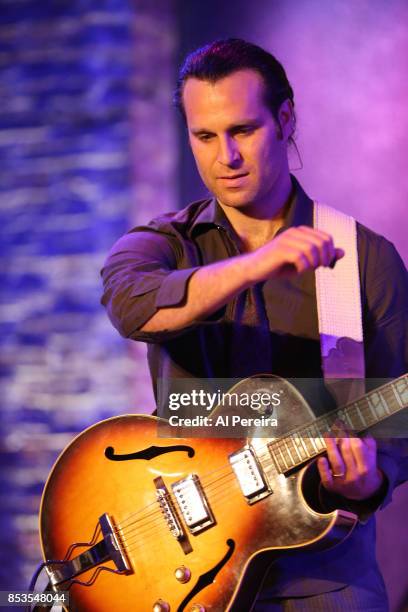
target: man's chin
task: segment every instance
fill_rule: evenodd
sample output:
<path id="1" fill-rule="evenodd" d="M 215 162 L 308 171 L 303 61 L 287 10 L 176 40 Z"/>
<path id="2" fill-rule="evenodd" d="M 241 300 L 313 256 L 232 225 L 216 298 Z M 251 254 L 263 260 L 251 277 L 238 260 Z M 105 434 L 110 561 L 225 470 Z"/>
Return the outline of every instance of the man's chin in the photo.
<path id="1" fill-rule="evenodd" d="M 245 197 L 241 194 L 234 196 L 222 194 L 223 195 L 216 195 L 218 202 L 223 206 L 235 208 L 244 208 L 248 206 L 250 202 L 248 197 Z"/>

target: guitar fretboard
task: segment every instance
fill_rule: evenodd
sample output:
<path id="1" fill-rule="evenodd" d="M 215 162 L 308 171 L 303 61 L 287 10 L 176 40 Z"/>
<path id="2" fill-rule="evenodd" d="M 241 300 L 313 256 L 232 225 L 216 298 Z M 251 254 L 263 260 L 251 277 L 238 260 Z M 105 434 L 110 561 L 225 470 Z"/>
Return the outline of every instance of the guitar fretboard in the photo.
<path id="1" fill-rule="evenodd" d="M 403 376 L 372 391 L 355 401 L 321 416 L 312 422 L 270 443 L 268 447 L 279 473 L 284 473 L 302 464 L 324 452 L 326 448 L 324 434 L 330 431 L 333 424 L 337 419 L 341 419 L 354 434 L 358 434 L 398 412 L 408 406 L 408 373 Z"/>

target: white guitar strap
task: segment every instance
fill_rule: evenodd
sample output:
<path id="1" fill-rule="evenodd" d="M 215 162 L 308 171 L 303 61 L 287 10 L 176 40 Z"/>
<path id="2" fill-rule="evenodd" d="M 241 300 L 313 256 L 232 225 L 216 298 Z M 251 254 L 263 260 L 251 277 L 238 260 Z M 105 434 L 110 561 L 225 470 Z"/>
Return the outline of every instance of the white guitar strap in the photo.
<path id="1" fill-rule="evenodd" d="M 363 335 L 361 297 L 358 262 L 356 222 L 354 218 L 323 204 L 314 202 L 314 227 L 332 235 L 335 246 L 345 251 L 345 256 L 337 262 L 334 268 L 320 267 L 315 271 L 318 318 L 323 372 L 326 384 L 335 396 L 338 403 L 343 404 L 365 393 L 364 386 L 365 369 Z"/>

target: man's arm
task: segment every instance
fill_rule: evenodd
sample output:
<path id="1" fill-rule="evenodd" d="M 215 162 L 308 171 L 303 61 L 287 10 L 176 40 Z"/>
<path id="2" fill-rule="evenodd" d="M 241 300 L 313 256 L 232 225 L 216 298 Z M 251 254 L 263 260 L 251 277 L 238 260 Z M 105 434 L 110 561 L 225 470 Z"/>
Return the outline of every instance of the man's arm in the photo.
<path id="1" fill-rule="evenodd" d="M 185 328 L 212 314 L 227 303 L 235 296 L 250 286 L 272 277 L 297 275 L 321 266 L 327 266 L 344 255 L 343 251 L 334 247 L 332 239 L 327 233 L 304 226 L 289 229 L 255 251 L 196 269 L 189 279 L 187 293 L 182 304 L 172 307 L 160 308 L 141 329 L 142 332 L 158 332 L 166 330 L 176 330 Z"/>
<path id="2" fill-rule="evenodd" d="M 408 277 L 406 268 L 395 248 L 389 241 L 369 230 L 359 226 L 359 249 L 362 261 L 361 270 L 364 300 L 365 322 L 364 332 L 365 338 L 367 383 L 369 388 L 374 388 L 386 378 L 394 379 L 408 371 Z M 333 438 L 328 441 L 328 458 L 320 458 L 318 464 L 320 476 L 325 489 L 322 493 L 329 509 L 341 506 L 341 496 L 347 500 L 346 508 L 367 518 L 376 508 L 383 508 L 391 501 L 393 489 L 408 479 L 408 438 L 407 419 L 402 419 L 390 429 L 389 437 L 394 429 L 399 438 L 384 437 L 384 423 L 380 424 L 371 432 L 376 439 L 341 438 L 337 446 Z M 333 478 L 333 473 L 345 475 Z"/>

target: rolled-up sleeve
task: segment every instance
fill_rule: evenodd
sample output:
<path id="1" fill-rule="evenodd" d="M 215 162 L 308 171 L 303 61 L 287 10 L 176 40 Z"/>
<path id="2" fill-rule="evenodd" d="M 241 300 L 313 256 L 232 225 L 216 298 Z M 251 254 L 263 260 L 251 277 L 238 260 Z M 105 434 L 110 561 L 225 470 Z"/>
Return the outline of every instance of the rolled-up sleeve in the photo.
<path id="1" fill-rule="evenodd" d="M 366 370 L 368 378 L 395 378 L 407 371 L 408 363 L 408 273 L 402 260 L 392 243 L 381 237 L 377 236 L 375 240 L 371 237 L 368 241 L 372 254 L 367 260 L 371 264 L 366 266 L 365 281 L 365 290 L 366 326 L 365 331 L 366 343 Z"/>
<path id="2" fill-rule="evenodd" d="M 387 506 L 392 500 L 392 495 L 395 488 L 408 480 L 408 439 L 394 439 L 390 441 L 380 441 L 378 447 L 377 464 L 384 474 L 386 478 L 386 485 L 385 493 L 380 506 L 381 509 Z"/>
<path id="3" fill-rule="evenodd" d="M 143 332 L 139 329 L 154 315 L 159 308 L 181 305 L 185 299 L 189 280 L 198 267 L 193 267 L 182 269 L 177 269 L 177 243 L 174 237 L 148 229 L 134 231 L 124 236 L 117 241 L 109 253 L 101 273 L 104 289 L 101 303 L 106 307 L 108 315 L 112 323 L 122 336 L 147 342 L 160 342 L 183 333 L 185 330 L 153 332 Z"/>
<path id="4" fill-rule="evenodd" d="M 408 479 L 408 440 L 403 439 L 378 440 L 377 464 L 378 468 L 383 472 L 384 480 L 380 490 L 375 495 L 368 499 L 359 501 L 348 499 L 325 489 L 321 483 L 319 487 L 319 500 L 321 505 L 321 509 L 325 512 L 330 512 L 339 508 L 352 512 L 358 515 L 360 522 L 365 523 L 369 520 L 373 513 L 384 508 L 391 502 L 394 489 Z"/>
<path id="5" fill-rule="evenodd" d="M 367 376 L 367 390 L 373 389 L 400 376 L 404 375 L 408 368 L 408 277 L 406 267 L 392 243 L 380 236 L 360 226 L 359 249 L 363 255 L 361 268 L 364 291 L 366 368 Z M 384 437 L 388 421 L 379 424 L 370 430 L 377 443 L 377 465 L 384 475 L 383 485 L 378 493 L 368 500 L 350 500 L 329 492 L 321 485 L 320 500 L 326 511 L 341 508 L 357 513 L 362 522 L 366 522 L 375 511 L 385 508 L 392 500 L 394 489 L 408 480 L 408 432 L 407 419 L 402 411 L 391 417 L 393 425 L 388 425 L 390 437 Z"/>
<path id="6" fill-rule="evenodd" d="M 368 322 L 365 330 L 366 340 L 366 365 L 368 390 L 377 387 L 381 380 L 385 383 L 406 373 L 408 369 L 408 276 L 406 268 L 394 245 L 384 238 L 367 231 L 366 242 L 367 253 L 365 273 L 366 318 Z M 401 413 L 391 418 L 394 425 L 389 427 L 390 436 L 392 431 L 399 432 L 392 438 L 384 438 L 384 424 L 379 424 L 372 432 L 378 443 L 378 466 L 385 476 L 386 480 L 382 498 L 378 507 L 383 509 L 391 502 L 394 489 L 408 479 L 408 431 L 406 413 Z"/>

